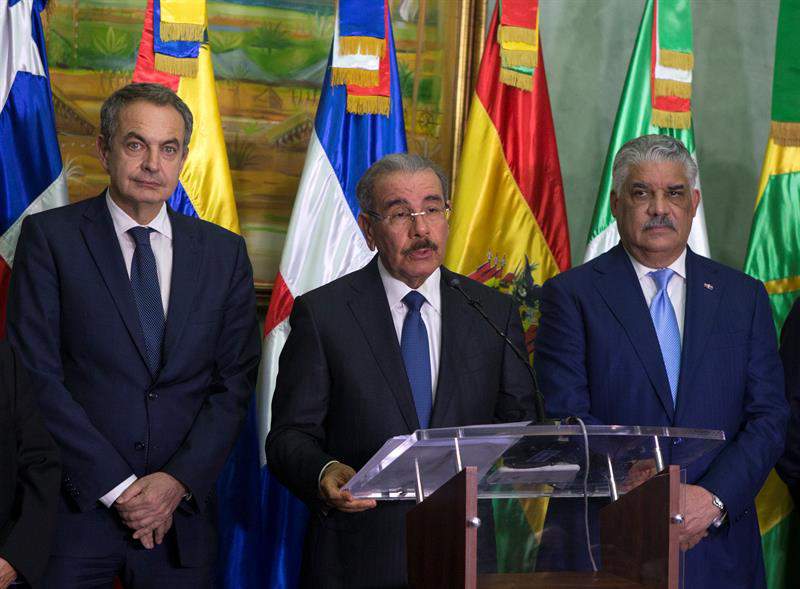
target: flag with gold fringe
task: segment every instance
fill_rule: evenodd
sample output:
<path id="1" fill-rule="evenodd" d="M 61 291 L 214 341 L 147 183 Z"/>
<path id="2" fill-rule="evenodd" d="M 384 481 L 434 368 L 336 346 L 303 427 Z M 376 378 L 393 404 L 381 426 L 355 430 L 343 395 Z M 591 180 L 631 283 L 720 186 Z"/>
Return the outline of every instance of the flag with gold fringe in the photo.
<path id="1" fill-rule="evenodd" d="M 569 236 L 559 160 L 538 28 L 524 28 L 522 19 L 501 20 L 498 7 L 494 12 L 471 105 L 455 189 L 450 235 L 445 262 L 451 268 L 512 296 L 519 303 L 528 352 L 532 350 L 539 316 L 538 297 L 539 286 L 548 278 L 568 268 L 570 264 Z M 537 534 L 541 531 L 547 500 L 498 500 L 493 503 L 497 545 L 498 572 L 532 571 L 536 554 Z M 503 81 L 501 30 L 513 42 L 536 48 L 535 68 L 531 69 L 529 86 L 525 89 Z M 501 8 L 508 16 L 517 4 L 504 0 Z M 528 9 L 524 24 L 532 24 L 532 14 Z M 528 0 L 524 8 L 539 8 Z"/>
<path id="2" fill-rule="evenodd" d="M 696 160 L 694 131 L 691 114 L 691 93 L 693 58 L 692 41 L 691 0 L 646 0 L 643 16 L 629 65 L 602 174 L 584 258 L 588 261 L 617 245 L 619 238 L 616 222 L 610 210 L 610 195 L 612 188 L 612 166 L 615 155 L 625 142 L 645 134 L 665 134 L 680 139 Z M 709 247 L 702 197 L 689 235 L 689 245 L 696 254 L 709 256 Z"/>
<path id="3" fill-rule="evenodd" d="M 499 17 L 499 22 L 497 26 L 497 38 L 500 45 L 500 81 L 505 84 L 529 91 L 533 89 L 534 69 L 538 64 L 539 22 L 539 0 L 505 0 L 497 6 Z"/>
<path id="4" fill-rule="evenodd" d="M 161 40 L 166 41 L 192 41 L 199 42 L 203 41 L 206 29 L 207 8 L 205 3 L 199 3 L 194 0 L 160 0 L 160 15 Z"/>
<path id="5" fill-rule="evenodd" d="M 755 206 L 744 270 L 748 274 L 764 282 L 769 295 L 776 327 L 779 332 L 787 315 L 800 291 L 800 174 L 800 35 L 800 0 L 782 0 L 780 4 L 773 78 L 771 124 Z M 800 569 L 793 559 L 800 541 L 800 519 L 786 487 L 773 470 L 756 500 L 768 585 L 772 589 L 795 587 L 800 583 Z"/>
<path id="6" fill-rule="evenodd" d="M 173 75 L 193 77 L 197 76 L 199 61 L 199 55 L 202 37 L 200 41 L 166 40 L 162 37 L 162 30 L 165 23 L 162 22 L 162 0 L 153 0 L 153 41 L 154 65 L 157 70 Z M 204 4 L 202 13 L 205 13 L 205 3 L 195 1 L 194 4 Z"/>
<path id="7" fill-rule="evenodd" d="M 331 70 L 331 84 L 346 86 L 346 111 L 355 114 L 380 114 L 389 117 L 391 76 L 389 36 L 384 33 L 391 26 L 389 9 L 387 0 L 352 0 L 339 2 L 335 15 Z M 371 19 L 366 19 L 364 15 L 371 15 Z M 380 44 L 380 51 L 375 47 Z"/>

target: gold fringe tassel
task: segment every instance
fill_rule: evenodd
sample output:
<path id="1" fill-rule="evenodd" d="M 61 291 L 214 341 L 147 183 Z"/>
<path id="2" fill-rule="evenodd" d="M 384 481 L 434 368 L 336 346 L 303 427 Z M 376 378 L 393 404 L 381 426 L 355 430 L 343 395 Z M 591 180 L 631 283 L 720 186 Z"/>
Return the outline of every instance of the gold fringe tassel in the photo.
<path id="1" fill-rule="evenodd" d="M 691 125 L 691 111 L 679 112 L 667 111 L 653 108 L 652 113 L 651 121 L 654 126 L 671 128 L 676 129 L 689 129 Z"/>
<path id="2" fill-rule="evenodd" d="M 380 95 L 367 96 L 359 95 L 352 95 L 348 94 L 346 104 L 346 108 L 348 112 L 361 115 L 364 114 L 377 114 L 389 116 L 390 112 L 390 101 L 389 97 Z"/>
<path id="3" fill-rule="evenodd" d="M 155 68 L 160 71 L 175 75 L 195 78 L 197 76 L 198 68 L 198 58 L 177 58 L 172 56 L 156 53 L 155 56 Z"/>
<path id="4" fill-rule="evenodd" d="M 694 65 L 692 53 L 680 52 L 672 50 L 660 50 L 659 55 L 659 62 L 661 66 L 683 70 L 692 70 Z"/>
<path id="5" fill-rule="evenodd" d="M 537 45 L 537 29 L 532 29 L 502 25 L 498 26 L 498 40 L 500 43 L 509 42 L 523 42 L 533 45 Z"/>
<path id="6" fill-rule="evenodd" d="M 692 86 L 690 83 L 680 82 L 673 80 L 660 79 L 656 78 L 654 88 L 656 96 L 672 96 L 687 99 L 691 99 L 692 93 Z"/>
<path id="7" fill-rule="evenodd" d="M 800 123 L 775 121 L 771 121 L 770 128 L 770 136 L 777 145 L 796 147 L 800 146 Z"/>
<path id="8" fill-rule="evenodd" d="M 339 36 L 339 50 L 342 55 L 353 55 L 357 54 L 378 56 L 383 58 L 385 47 L 385 40 L 381 38 L 362 36 Z"/>
<path id="9" fill-rule="evenodd" d="M 501 59 L 502 65 L 504 68 L 518 66 L 529 67 L 536 67 L 538 64 L 538 51 L 506 50 L 501 48 Z"/>
<path id="10" fill-rule="evenodd" d="M 364 87 L 373 87 L 379 84 L 379 70 L 369 70 L 354 68 L 341 68 L 333 67 L 331 75 L 332 85 L 352 84 Z"/>
<path id="11" fill-rule="evenodd" d="M 162 22 L 160 30 L 162 41 L 188 41 L 203 42 L 205 27 L 201 25 L 185 23 L 170 23 Z"/>
<path id="12" fill-rule="evenodd" d="M 527 91 L 532 91 L 533 83 L 533 76 L 531 75 L 525 74 L 504 68 L 501 68 L 499 78 L 502 83 Z"/>

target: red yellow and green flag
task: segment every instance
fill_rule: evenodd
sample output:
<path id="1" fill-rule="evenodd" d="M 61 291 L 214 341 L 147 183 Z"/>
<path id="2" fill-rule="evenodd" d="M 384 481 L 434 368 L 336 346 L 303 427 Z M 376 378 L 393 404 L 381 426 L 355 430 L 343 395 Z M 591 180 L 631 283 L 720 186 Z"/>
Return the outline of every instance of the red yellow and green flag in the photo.
<path id="1" fill-rule="evenodd" d="M 695 142 L 691 111 L 691 100 L 693 69 L 691 0 L 647 0 L 623 89 L 603 170 L 584 257 L 587 262 L 615 246 L 619 239 L 616 222 L 610 211 L 610 195 L 612 188 L 612 166 L 615 155 L 625 142 L 646 134 L 666 134 L 681 140 L 694 158 L 695 154 Z M 708 256 L 709 248 L 702 198 L 689 236 L 689 245 L 695 253 Z"/>
<path id="2" fill-rule="evenodd" d="M 794 301 L 800 292 L 800 34 L 800 0 L 781 0 L 778 20 L 775 61 L 773 76 L 771 125 L 755 207 L 744 271 L 764 283 L 769 295 L 776 327 L 779 331 Z M 798 515 L 786 487 L 773 470 L 757 498 L 756 503 L 761 531 L 768 585 L 772 589 L 795 586 L 800 576 L 792 557 L 800 539 L 798 532 Z"/>
<path id="3" fill-rule="evenodd" d="M 494 12 L 471 105 L 455 190 L 450 238 L 445 262 L 450 268 L 509 294 L 519 303 L 528 351 L 532 351 L 538 319 L 538 285 L 570 266 L 570 249 L 561 173 L 538 27 L 538 1 L 503 1 Z M 547 500 L 499 500 L 494 503 L 497 534 L 498 571 L 505 572 L 532 570 Z"/>

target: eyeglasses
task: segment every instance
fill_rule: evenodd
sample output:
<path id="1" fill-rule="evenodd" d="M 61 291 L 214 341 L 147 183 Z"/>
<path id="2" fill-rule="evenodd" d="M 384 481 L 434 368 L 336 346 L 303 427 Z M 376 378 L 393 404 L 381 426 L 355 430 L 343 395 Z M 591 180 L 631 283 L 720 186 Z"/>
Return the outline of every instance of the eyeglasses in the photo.
<path id="1" fill-rule="evenodd" d="M 409 209 L 401 209 L 390 213 L 386 215 L 382 215 L 374 211 L 367 210 L 366 213 L 376 219 L 387 222 L 391 227 L 409 227 L 418 217 L 423 217 L 431 224 L 437 224 L 449 219 L 451 208 L 446 205 L 433 205 L 424 208 L 422 211 L 413 211 Z"/>

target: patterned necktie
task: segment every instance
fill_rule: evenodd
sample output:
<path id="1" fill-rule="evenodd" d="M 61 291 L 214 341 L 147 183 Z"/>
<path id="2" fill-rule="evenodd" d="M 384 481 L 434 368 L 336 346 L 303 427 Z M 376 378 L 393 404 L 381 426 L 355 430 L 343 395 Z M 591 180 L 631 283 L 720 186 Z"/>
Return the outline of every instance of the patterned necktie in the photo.
<path id="1" fill-rule="evenodd" d="M 136 244 L 132 260 L 130 280 L 144 336 L 148 367 L 153 377 L 157 374 L 161 364 L 161 349 L 164 332 L 165 322 L 163 306 L 157 272 L 156 261 L 150 242 L 150 235 L 154 230 L 147 227 L 135 227 L 128 230 Z"/>
<path id="2" fill-rule="evenodd" d="M 650 312 L 660 346 L 669 382 L 674 407 L 675 405 L 680 371 L 681 353 L 681 338 L 675 311 L 667 292 L 667 287 L 674 271 L 668 268 L 664 268 L 649 273 L 655 283 L 658 290 L 650 305 Z"/>
<path id="3" fill-rule="evenodd" d="M 427 331 L 420 310 L 427 299 L 417 291 L 411 291 L 402 299 L 408 310 L 403 325 L 401 340 L 401 352 L 410 384 L 421 429 L 428 429 L 432 408 L 432 391 L 430 357 Z"/>

